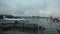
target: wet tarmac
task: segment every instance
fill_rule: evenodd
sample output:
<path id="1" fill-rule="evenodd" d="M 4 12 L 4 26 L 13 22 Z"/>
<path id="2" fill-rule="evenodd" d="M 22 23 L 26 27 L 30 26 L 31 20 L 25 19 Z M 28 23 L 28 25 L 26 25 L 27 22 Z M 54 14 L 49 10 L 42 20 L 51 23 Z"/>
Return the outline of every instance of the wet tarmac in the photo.
<path id="1" fill-rule="evenodd" d="M 44 26 L 48 29 L 44 30 L 38 30 L 38 32 L 22 32 L 14 30 L 8 31 L 0 31 L 0 34 L 60 34 L 58 31 L 57 33 L 56 27 L 56 23 L 58 22 L 52 22 L 48 20 L 47 22 L 47 19 L 27 19 L 31 22 L 27 22 L 30 23 L 34 24 L 35 22 L 35 24 L 38 23 L 40 27 L 41 26 Z"/>

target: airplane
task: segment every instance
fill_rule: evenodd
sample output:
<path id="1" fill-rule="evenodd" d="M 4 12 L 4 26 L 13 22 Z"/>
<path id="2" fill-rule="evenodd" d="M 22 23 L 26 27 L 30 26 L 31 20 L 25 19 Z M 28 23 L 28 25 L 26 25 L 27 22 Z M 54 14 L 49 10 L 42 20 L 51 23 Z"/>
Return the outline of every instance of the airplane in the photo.
<path id="1" fill-rule="evenodd" d="M 7 18 L 6 16 L 2 16 L 1 18 L 0 16 L 0 23 L 15 23 L 18 22 L 16 23 L 21 22 L 29 22 L 29 21 L 23 18 Z"/>

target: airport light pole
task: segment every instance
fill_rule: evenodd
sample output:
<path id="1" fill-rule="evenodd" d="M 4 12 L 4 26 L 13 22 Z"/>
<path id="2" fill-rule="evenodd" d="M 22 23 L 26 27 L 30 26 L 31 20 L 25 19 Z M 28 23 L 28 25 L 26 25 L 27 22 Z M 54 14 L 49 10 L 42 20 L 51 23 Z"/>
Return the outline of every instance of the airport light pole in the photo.
<path id="1" fill-rule="evenodd" d="M 44 31 L 42 27 L 42 34 L 43 34 Z"/>
<path id="2" fill-rule="evenodd" d="M 39 34 L 39 22 L 38 24 L 38 34 Z"/>
<path id="3" fill-rule="evenodd" d="M 42 34 L 44 34 L 44 30 L 46 30 L 46 27 L 42 26 Z"/>
<path id="4" fill-rule="evenodd" d="M 39 23 L 40 25 L 39 18 L 37 22 L 38 22 L 38 34 L 39 34 Z"/>

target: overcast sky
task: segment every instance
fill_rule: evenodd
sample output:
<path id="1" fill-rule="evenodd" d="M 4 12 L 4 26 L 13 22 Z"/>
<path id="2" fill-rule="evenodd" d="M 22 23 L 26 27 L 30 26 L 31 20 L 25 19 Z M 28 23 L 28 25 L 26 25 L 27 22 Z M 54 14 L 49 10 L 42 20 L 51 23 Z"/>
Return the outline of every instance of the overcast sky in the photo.
<path id="1" fill-rule="evenodd" d="M 32 15 L 37 16 L 44 16 L 57 15 L 59 16 L 60 14 L 60 0 L 0 0 L 0 14 L 8 14 L 20 16 L 34 16 Z"/>

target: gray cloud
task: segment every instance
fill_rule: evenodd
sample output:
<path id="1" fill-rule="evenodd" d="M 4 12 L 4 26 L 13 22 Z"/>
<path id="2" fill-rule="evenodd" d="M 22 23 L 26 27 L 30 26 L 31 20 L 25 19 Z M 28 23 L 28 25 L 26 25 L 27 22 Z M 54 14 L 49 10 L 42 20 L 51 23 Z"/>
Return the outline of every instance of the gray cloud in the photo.
<path id="1" fill-rule="evenodd" d="M 48 16 L 52 14 L 53 12 L 54 14 L 54 15 L 59 13 L 60 11 L 60 0 L 0 0 L 0 14 L 9 14 L 16 15 L 20 16 L 18 15 L 23 16 L 33 16 L 31 15 L 40 16 Z M 56 14 L 56 12 L 57 12 L 57 13 Z"/>

